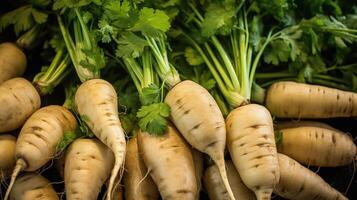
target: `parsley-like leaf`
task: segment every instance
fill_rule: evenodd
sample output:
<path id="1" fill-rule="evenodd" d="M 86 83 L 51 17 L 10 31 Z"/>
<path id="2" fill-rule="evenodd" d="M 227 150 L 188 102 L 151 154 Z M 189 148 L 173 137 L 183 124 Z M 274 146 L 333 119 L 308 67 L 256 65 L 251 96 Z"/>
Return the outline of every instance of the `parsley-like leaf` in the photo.
<path id="1" fill-rule="evenodd" d="M 162 135 L 165 132 L 167 124 L 167 118 L 169 117 L 170 113 L 170 106 L 165 103 L 155 103 L 157 104 L 153 104 L 146 106 L 142 106 L 139 111 L 138 110 L 137 116 L 139 119 L 139 126 L 143 131 L 148 132 L 152 134 Z"/>
<path id="2" fill-rule="evenodd" d="M 38 10 L 30 5 L 26 5 L 21 7 L 7 13 L 6 13 L 0 17 L 0 32 L 5 28 L 10 25 L 14 25 L 14 30 L 17 35 L 21 32 L 29 29 L 35 25 L 37 24 L 41 24 L 47 21 L 48 14 L 44 12 Z"/>
<path id="3" fill-rule="evenodd" d="M 206 37 L 212 36 L 213 35 L 217 32 L 218 32 L 225 35 L 226 34 L 230 33 L 233 27 L 237 9 L 234 5 L 237 4 L 236 2 L 231 0 L 227 0 L 219 3 L 215 3 L 210 5 L 206 11 L 204 20 L 201 26 L 202 30 L 202 35 Z"/>
<path id="4" fill-rule="evenodd" d="M 187 62 L 191 65 L 194 66 L 199 65 L 203 63 L 204 63 L 204 61 L 197 51 L 191 47 L 187 47 L 185 50 L 185 55 L 184 53 Z"/>
<path id="5" fill-rule="evenodd" d="M 162 32 L 165 32 L 169 30 L 170 26 L 169 17 L 163 11 L 159 10 L 155 10 L 151 8 L 147 8 L 145 7 L 140 10 L 139 19 L 131 29 L 133 31 L 139 31 L 146 35 L 150 37 L 155 37 L 159 36 Z"/>
<path id="6" fill-rule="evenodd" d="M 58 151 L 62 151 L 65 150 L 68 145 L 74 141 L 77 137 L 76 133 L 73 131 L 69 131 L 65 132 L 63 137 L 59 144 L 58 143 L 57 149 Z"/>
<path id="7" fill-rule="evenodd" d="M 142 104 L 145 105 L 149 105 L 151 104 L 160 102 L 161 93 L 161 89 L 155 84 L 154 85 L 153 83 L 148 86 L 142 89 L 141 100 Z"/>
<path id="8" fill-rule="evenodd" d="M 118 46 L 116 51 L 116 55 L 119 57 L 133 57 L 135 58 L 140 56 L 144 50 L 144 49 L 148 44 L 146 40 L 142 38 L 131 32 L 126 32 L 122 34 L 118 41 Z"/>
<path id="9" fill-rule="evenodd" d="M 101 3 L 102 0 L 55 0 L 53 5 L 53 9 L 56 10 L 62 9 L 63 8 L 67 8 L 80 7 L 85 6 L 91 3 L 94 3 L 98 5 L 101 5 L 102 1 Z"/>

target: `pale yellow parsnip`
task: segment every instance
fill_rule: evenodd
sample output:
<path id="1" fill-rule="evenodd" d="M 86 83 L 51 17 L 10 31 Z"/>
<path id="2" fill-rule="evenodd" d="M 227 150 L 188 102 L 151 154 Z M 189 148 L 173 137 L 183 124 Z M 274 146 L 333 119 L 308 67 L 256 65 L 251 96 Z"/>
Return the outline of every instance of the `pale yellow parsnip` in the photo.
<path id="1" fill-rule="evenodd" d="M 247 187 L 254 191 L 258 200 L 270 199 L 273 189 L 279 180 L 279 169 L 276 146 L 274 136 L 273 124 L 271 116 L 269 112 L 265 107 L 255 104 L 249 104 L 235 109 L 229 114 L 226 120 L 227 132 L 227 146 L 233 162 L 243 181 Z"/>
<path id="2" fill-rule="evenodd" d="M 112 151 L 105 145 L 97 139 L 76 139 L 69 147 L 66 153 L 65 157 L 64 180 L 65 185 L 66 197 L 69 200 L 73 199 L 80 200 L 95 200 L 97 199 L 103 185 L 110 175 L 110 172 L 114 164 L 114 156 Z"/>
<path id="3" fill-rule="evenodd" d="M 159 197 L 159 193 L 157 187 L 153 181 L 150 175 L 148 174 L 149 172 L 142 159 L 142 154 L 138 150 L 137 139 L 137 135 L 136 135 L 128 141 L 127 145 L 127 149 L 125 167 L 124 176 L 123 176 L 125 192 L 125 200 L 157 200 Z"/>
<path id="4" fill-rule="evenodd" d="M 198 150 L 209 155 L 218 167 L 223 180 L 223 182 L 228 191 L 230 198 L 233 200 L 234 198 L 232 190 L 229 186 L 224 161 L 224 151 L 226 143 L 226 130 L 223 116 L 217 104 L 214 99 L 207 90 L 198 84 L 190 80 L 186 80 L 179 83 L 170 90 L 166 96 L 165 101 L 171 108 L 171 113 L 170 117 L 172 121 L 189 144 Z"/>
<path id="5" fill-rule="evenodd" d="M 10 195 L 10 200 L 59 200 L 59 198 L 56 192 L 49 181 L 41 175 L 33 173 L 25 173 L 25 174 L 18 178 L 14 183 L 12 191 Z"/>
<path id="6" fill-rule="evenodd" d="M 147 167 L 153 180 L 157 186 L 163 200 L 195 200 L 197 196 L 197 185 L 195 171 L 192 154 L 190 148 L 175 128 L 170 125 L 168 125 L 166 132 L 161 136 L 152 135 L 145 132 L 140 132 L 138 135 L 138 147 L 145 164 Z"/>
<path id="7" fill-rule="evenodd" d="M 122 177 L 126 148 L 125 134 L 120 122 L 118 112 L 118 100 L 116 91 L 110 83 L 102 79 L 91 79 L 81 84 L 75 95 L 75 104 L 79 113 L 89 127 L 98 138 L 114 152 L 115 163 L 113 167 L 109 181 L 108 192 L 106 197 L 108 200 L 112 199 L 115 188 L 119 183 Z"/>
<path id="8" fill-rule="evenodd" d="M 1 44 L 0 45 L 0 85 L 4 82 L 12 78 L 18 77 L 22 75 L 25 71 L 27 63 L 27 60 L 25 55 L 22 50 L 13 43 L 6 42 Z"/>
<path id="9" fill-rule="evenodd" d="M 309 199 L 320 200 L 346 200 L 348 199 L 339 192 L 333 188 L 327 183 L 319 176 L 310 170 L 289 157 L 279 153 L 278 155 L 280 168 L 280 179 L 279 183 L 274 190 L 274 194 L 275 193 L 285 198 L 295 200 L 305 200 Z"/>

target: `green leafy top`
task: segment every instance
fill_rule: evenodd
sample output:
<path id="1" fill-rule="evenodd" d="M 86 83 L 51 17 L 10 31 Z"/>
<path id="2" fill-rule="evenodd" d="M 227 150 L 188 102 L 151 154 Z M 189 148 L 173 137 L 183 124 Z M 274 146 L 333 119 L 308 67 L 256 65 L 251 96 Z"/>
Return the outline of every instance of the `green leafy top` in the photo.
<path id="1" fill-rule="evenodd" d="M 101 48 L 97 45 L 97 41 L 95 37 L 95 27 L 91 27 L 91 23 L 96 22 L 96 18 L 93 18 L 93 14 L 89 11 L 85 11 L 86 7 L 82 8 L 77 8 L 83 5 L 81 3 L 73 8 L 67 7 L 70 8 L 68 11 L 64 12 L 63 16 L 57 16 L 58 21 L 61 32 L 69 54 L 78 76 L 82 82 L 86 81 L 86 80 L 100 77 L 100 70 L 105 67 L 105 59 L 104 54 Z M 73 30 L 69 29 L 70 25 L 73 25 Z"/>
<path id="2" fill-rule="evenodd" d="M 42 24 L 46 22 L 48 17 L 48 14 L 44 11 L 29 4 L 16 9 L 7 13 L 3 14 L 0 18 L 0 32 L 1 32 L 7 27 L 13 24 L 16 35 L 19 35 L 21 32 L 26 31 L 33 27 L 37 24 Z"/>
<path id="3" fill-rule="evenodd" d="M 108 43 L 113 40 L 117 43 L 116 56 L 120 58 L 126 58 L 130 57 L 137 58 L 143 55 L 145 49 L 149 49 L 156 62 L 155 68 L 158 74 L 165 82 L 170 87 L 179 82 L 179 75 L 169 62 L 167 54 L 168 44 L 166 40 L 166 33 L 170 28 L 170 18 L 164 11 L 148 7 L 142 6 L 141 2 L 134 2 L 115 0 L 111 0 L 104 3 L 102 7 L 104 9 L 102 13 L 104 13 L 99 22 L 100 29 L 98 31 L 102 42 Z"/>

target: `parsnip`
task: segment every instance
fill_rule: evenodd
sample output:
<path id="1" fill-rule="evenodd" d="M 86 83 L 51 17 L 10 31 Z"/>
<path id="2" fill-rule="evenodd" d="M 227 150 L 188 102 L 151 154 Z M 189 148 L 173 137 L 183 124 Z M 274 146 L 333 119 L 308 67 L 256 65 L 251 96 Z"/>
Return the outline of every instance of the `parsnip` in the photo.
<path id="1" fill-rule="evenodd" d="M 278 152 L 285 154 L 299 162 L 306 165 L 325 167 L 334 167 L 346 165 L 352 162 L 356 155 L 356 146 L 350 136 L 326 124 L 312 121 L 301 121 L 297 122 L 289 122 L 281 123 L 277 126 L 282 135 L 282 139 L 278 146 Z"/>
<path id="2" fill-rule="evenodd" d="M 333 188 L 327 183 L 319 176 L 313 172 L 301 165 L 297 162 L 289 157 L 279 153 L 278 155 L 279 159 L 280 173 L 280 179 L 279 183 L 274 190 L 274 194 L 275 193 L 285 198 L 295 200 L 305 200 L 309 199 L 320 200 L 348 200 L 342 194 Z"/>
<path id="3" fill-rule="evenodd" d="M 227 146 L 233 162 L 243 181 L 247 187 L 254 191 L 258 200 L 270 199 L 273 189 L 279 180 L 279 169 L 276 146 L 274 137 L 274 133 L 271 115 L 267 109 L 262 106 L 255 104 L 249 104 L 235 109 L 229 114 L 226 120 L 227 132 Z"/>
<path id="4" fill-rule="evenodd" d="M 183 138 L 181 138 L 177 130 L 169 124 L 164 135 L 160 136 L 156 136 L 145 132 L 140 132 L 138 135 L 138 144 L 139 150 L 154 182 L 157 186 L 163 200 L 194 200 L 197 196 L 197 185 L 194 165 L 192 155 L 190 148 L 186 143 Z"/>

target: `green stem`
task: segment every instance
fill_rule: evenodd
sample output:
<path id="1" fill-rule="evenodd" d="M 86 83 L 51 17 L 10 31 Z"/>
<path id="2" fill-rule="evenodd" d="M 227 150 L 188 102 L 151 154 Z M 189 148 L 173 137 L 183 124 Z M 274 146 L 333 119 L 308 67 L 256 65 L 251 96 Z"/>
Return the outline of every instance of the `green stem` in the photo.
<path id="1" fill-rule="evenodd" d="M 134 58 L 124 57 L 123 60 L 125 66 L 135 85 L 140 96 L 142 93 L 142 85 L 141 81 L 143 80 L 143 74 L 142 70 L 139 65 Z"/>
<path id="2" fill-rule="evenodd" d="M 239 93 L 240 84 L 236 73 L 235 72 L 234 66 L 233 66 L 231 61 L 229 57 L 221 44 L 215 36 L 212 36 L 211 38 L 213 43 L 221 57 L 224 63 L 228 73 L 230 77 L 230 83 L 234 84 L 233 85 L 234 90 L 237 90 Z M 224 72 L 223 68 L 221 71 Z M 225 72 L 224 75 L 226 76 Z M 222 77 L 224 77 L 223 74 Z"/>
<path id="3" fill-rule="evenodd" d="M 349 81 L 348 81 L 341 79 L 333 77 L 326 75 L 317 74 L 312 77 L 314 78 L 322 79 L 324 80 L 338 83 L 345 84 L 349 84 Z"/>
<path id="4" fill-rule="evenodd" d="M 38 40 L 43 33 L 42 30 L 42 25 L 37 24 L 32 28 L 17 39 L 16 44 L 23 49 L 31 49 L 35 47 L 38 42 Z"/>
<path id="5" fill-rule="evenodd" d="M 38 73 L 35 77 L 33 81 L 34 84 L 39 91 L 41 95 L 46 95 L 52 92 L 53 90 L 71 71 L 68 67 L 70 64 L 70 59 L 68 54 L 63 55 L 64 53 L 61 49 L 56 55 L 47 71 Z"/>
<path id="6" fill-rule="evenodd" d="M 259 84 L 253 83 L 252 90 L 252 101 L 263 105 L 265 101 L 266 94 L 266 90 L 258 85 Z"/>
<path id="7" fill-rule="evenodd" d="M 270 31 L 268 35 L 266 40 L 260 49 L 255 58 L 253 64 L 251 68 L 249 80 L 250 85 L 249 86 L 250 90 L 252 87 L 252 86 L 254 79 L 255 72 L 257 67 L 259 63 L 259 61 L 267 45 L 271 42 L 272 38 L 271 36 L 272 32 Z"/>
<path id="8" fill-rule="evenodd" d="M 79 11 L 78 8 L 74 8 L 74 10 L 78 19 L 78 20 L 80 24 L 81 29 L 81 33 L 85 46 L 85 48 L 91 49 L 92 48 L 92 44 L 90 38 L 88 29 L 86 25 L 83 20 L 82 16 Z"/>
<path id="9" fill-rule="evenodd" d="M 296 75 L 288 73 L 289 72 L 274 72 L 266 73 L 268 72 L 265 72 L 261 73 L 256 73 L 255 76 L 256 79 L 273 79 L 288 78 L 292 78 L 296 76 Z"/>
<path id="10" fill-rule="evenodd" d="M 316 84 L 323 85 L 329 87 L 335 88 L 343 90 L 351 90 L 351 88 L 345 86 L 340 84 L 338 84 L 328 81 L 320 79 L 316 79 L 318 78 L 314 79 L 313 79 L 311 83 Z"/>
<path id="11" fill-rule="evenodd" d="M 235 90 L 235 88 L 231 81 L 231 80 L 226 73 L 224 69 L 224 68 L 216 57 L 209 45 L 208 43 L 205 43 L 204 46 L 208 53 L 211 59 L 212 59 L 215 66 L 215 69 L 217 69 L 225 84 L 229 91 L 230 90 Z M 239 87 L 236 89 L 239 90 Z"/>

